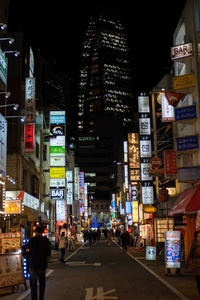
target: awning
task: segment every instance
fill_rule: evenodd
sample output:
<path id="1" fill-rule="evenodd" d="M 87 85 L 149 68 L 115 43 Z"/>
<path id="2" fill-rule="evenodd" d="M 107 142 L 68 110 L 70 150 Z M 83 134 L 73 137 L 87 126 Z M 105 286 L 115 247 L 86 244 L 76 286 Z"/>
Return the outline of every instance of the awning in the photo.
<path id="1" fill-rule="evenodd" d="M 36 210 L 28 207 L 26 206 L 24 206 L 24 210 L 23 214 L 27 216 L 29 222 L 34 222 L 38 220 L 39 213 L 40 212 Z"/>
<path id="2" fill-rule="evenodd" d="M 186 190 L 181 193 L 177 200 L 172 207 L 169 213 L 170 216 L 178 215 L 181 214 L 194 213 L 199 210 L 200 210 L 200 185 L 196 185 Z"/>

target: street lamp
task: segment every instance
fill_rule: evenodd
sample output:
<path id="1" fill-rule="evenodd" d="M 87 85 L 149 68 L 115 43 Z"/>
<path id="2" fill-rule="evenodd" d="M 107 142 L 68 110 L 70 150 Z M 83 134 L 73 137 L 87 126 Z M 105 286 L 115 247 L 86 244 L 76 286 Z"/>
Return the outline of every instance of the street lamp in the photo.
<path id="1" fill-rule="evenodd" d="M 22 116 L 3 116 L 7 119 L 14 118 L 21 118 L 21 121 L 22 123 L 25 122 L 26 117 L 21 115 Z"/>
<path id="2" fill-rule="evenodd" d="M 8 40 L 9 44 L 13 44 L 15 41 L 15 39 L 13 38 L 8 37 L 10 38 L 0 38 L 0 41 L 3 41 Z"/>
<path id="3" fill-rule="evenodd" d="M 7 29 L 7 24 L 3 23 L 0 23 L 0 26 L 1 30 L 5 30 L 6 27 Z"/>
<path id="4" fill-rule="evenodd" d="M 13 108 L 16 112 L 18 110 L 19 106 L 19 104 L 18 104 L 12 103 L 14 104 L 10 104 L 0 105 L 0 108 L 5 107 L 13 106 Z"/>
<path id="5" fill-rule="evenodd" d="M 0 94 L 5 94 L 5 98 L 7 99 L 11 96 L 11 92 L 7 91 L 9 92 L 4 91 L 6 92 L 0 92 Z"/>
<path id="6" fill-rule="evenodd" d="M 4 55 L 7 54 L 14 54 L 14 56 L 18 57 L 20 54 L 20 52 L 18 51 L 4 51 Z"/>

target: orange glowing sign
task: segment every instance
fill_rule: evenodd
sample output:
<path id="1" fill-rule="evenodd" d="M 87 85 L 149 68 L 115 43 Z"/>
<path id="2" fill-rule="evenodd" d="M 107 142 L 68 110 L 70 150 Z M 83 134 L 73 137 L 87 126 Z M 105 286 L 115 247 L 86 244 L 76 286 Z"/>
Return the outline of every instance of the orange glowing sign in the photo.
<path id="1" fill-rule="evenodd" d="M 5 214 L 20 214 L 21 212 L 21 200 L 5 200 Z"/>

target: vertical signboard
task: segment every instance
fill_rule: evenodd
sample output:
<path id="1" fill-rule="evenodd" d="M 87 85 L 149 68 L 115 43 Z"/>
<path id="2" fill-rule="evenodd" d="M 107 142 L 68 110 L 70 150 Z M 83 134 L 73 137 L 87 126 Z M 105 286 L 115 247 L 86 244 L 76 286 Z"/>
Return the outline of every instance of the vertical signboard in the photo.
<path id="1" fill-rule="evenodd" d="M 79 169 L 80 168 L 76 167 L 74 169 L 74 196 L 75 200 L 79 200 L 80 194 L 80 189 L 79 174 Z"/>
<path id="2" fill-rule="evenodd" d="M 25 79 L 25 112 L 26 122 L 29 123 L 34 123 L 35 121 L 35 98 L 36 94 L 35 83 L 35 78 L 33 77 L 29 77 Z"/>
<path id="3" fill-rule="evenodd" d="M 162 115 L 162 122 L 170 122 L 175 120 L 175 118 L 174 107 L 171 105 L 169 103 L 164 93 L 163 93 L 161 97 L 161 101 Z"/>
<path id="4" fill-rule="evenodd" d="M 4 90 L 6 89 L 7 81 L 7 60 L 3 52 L 0 47 L 0 90 Z"/>
<path id="5" fill-rule="evenodd" d="M 180 268 L 180 255 L 181 237 L 181 232 L 179 231 L 167 231 L 166 234 L 166 267 L 169 268 Z"/>
<path id="6" fill-rule="evenodd" d="M 176 178 L 177 173 L 176 156 L 176 151 L 174 150 L 167 150 L 165 151 L 164 152 L 164 172 L 165 178 Z"/>
<path id="7" fill-rule="evenodd" d="M 1 172 L 3 177 L 6 178 L 6 166 L 7 148 L 7 122 L 5 118 L 0 114 L 0 172 Z"/>
<path id="8" fill-rule="evenodd" d="M 34 154 L 34 150 L 35 134 L 35 127 L 34 123 L 26 123 L 24 127 L 24 154 Z"/>
<path id="9" fill-rule="evenodd" d="M 56 200 L 56 221 L 65 221 L 66 219 L 66 213 L 65 200 Z"/>

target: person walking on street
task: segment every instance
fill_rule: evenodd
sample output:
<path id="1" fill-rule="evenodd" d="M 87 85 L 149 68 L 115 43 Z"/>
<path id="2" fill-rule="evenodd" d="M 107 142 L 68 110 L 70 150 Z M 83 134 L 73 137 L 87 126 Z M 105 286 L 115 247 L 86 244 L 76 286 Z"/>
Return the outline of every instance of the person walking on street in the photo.
<path id="1" fill-rule="evenodd" d="M 110 245 L 111 244 L 112 234 L 112 230 L 109 230 L 107 234 L 107 244 Z"/>
<path id="2" fill-rule="evenodd" d="M 128 231 L 127 231 L 124 229 L 120 236 L 120 237 L 122 244 L 123 252 L 126 251 L 127 251 L 127 246 L 129 239 L 129 235 Z"/>
<path id="3" fill-rule="evenodd" d="M 37 300 L 37 281 L 39 278 L 39 300 L 44 300 L 45 287 L 46 283 L 46 275 L 47 263 L 48 265 L 47 259 L 51 254 L 51 245 L 48 238 L 45 236 L 43 236 L 43 228 L 41 227 L 37 227 L 35 231 L 35 237 L 32 237 L 29 241 L 26 247 L 29 251 L 29 260 L 30 276 L 31 298 L 33 300 Z"/>
<path id="4" fill-rule="evenodd" d="M 192 242 L 191 248 L 186 262 L 186 269 L 190 263 L 191 265 L 192 263 L 192 268 L 196 279 L 197 287 L 199 295 L 200 297 L 200 231 L 196 231 L 194 235 L 194 239 Z"/>
<path id="5" fill-rule="evenodd" d="M 61 252 L 61 262 L 64 262 L 64 259 L 66 247 L 66 241 L 65 234 L 66 233 L 62 232 L 60 237 L 59 238 L 59 245 L 58 249 L 59 248 Z"/>
<path id="6" fill-rule="evenodd" d="M 101 231 L 98 227 L 97 233 L 97 237 L 98 243 L 100 241 L 101 233 Z"/>

